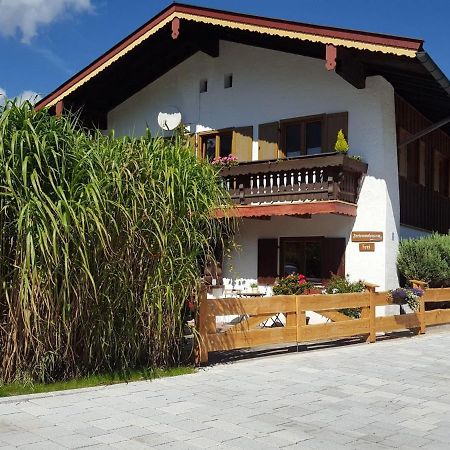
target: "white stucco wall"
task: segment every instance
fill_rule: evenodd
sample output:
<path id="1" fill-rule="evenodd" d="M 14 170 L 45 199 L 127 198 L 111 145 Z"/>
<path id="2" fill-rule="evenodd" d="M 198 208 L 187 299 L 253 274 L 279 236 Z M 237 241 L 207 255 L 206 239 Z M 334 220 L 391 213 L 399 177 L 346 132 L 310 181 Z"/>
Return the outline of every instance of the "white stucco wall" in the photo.
<path id="1" fill-rule="evenodd" d="M 356 89 L 332 71 L 325 70 L 324 61 L 285 53 L 227 42 L 220 42 L 220 57 L 212 58 L 202 53 L 197 53 L 111 111 L 108 116 L 108 125 L 119 135 L 126 134 L 141 135 L 148 124 L 153 133 L 160 133 L 157 123 L 157 113 L 169 106 L 175 106 L 181 111 L 184 123 L 188 125 L 191 131 L 253 125 L 254 135 L 253 158 L 257 158 L 258 125 L 286 118 L 326 113 L 348 111 L 350 153 L 359 154 L 369 166 L 369 172 L 364 182 L 359 201 L 357 219 L 329 216 L 319 216 L 307 221 L 289 218 L 273 218 L 271 222 L 253 221 L 240 230 L 239 243 L 254 250 L 258 237 L 321 235 L 349 238 L 351 231 L 383 231 L 384 241 L 376 244 L 375 253 L 360 253 L 358 244 L 349 242 L 346 251 L 346 270 L 353 279 L 361 278 L 380 285 L 384 289 L 397 286 L 395 263 L 399 237 L 399 201 L 393 87 L 382 77 L 367 78 L 365 90 Z M 242 251 L 233 263 L 256 278 L 256 258 L 253 251 Z M 233 73 L 233 88 L 224 89 L 224 75 Z M 199 93 L 200 79 L 208 79 L 208 93 Z"/>

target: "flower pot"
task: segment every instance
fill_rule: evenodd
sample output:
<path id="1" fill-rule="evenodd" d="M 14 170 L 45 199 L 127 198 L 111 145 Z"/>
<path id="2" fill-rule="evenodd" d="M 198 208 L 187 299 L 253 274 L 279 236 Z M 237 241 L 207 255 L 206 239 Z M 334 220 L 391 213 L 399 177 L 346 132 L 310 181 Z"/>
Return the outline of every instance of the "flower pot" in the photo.
<path id="1" fill-rule="evenodd" d="M 407 301 L 405 299 L 401 298 L 393 298 L 392 300 L 392 304 L 398 305 L 402 306 L 400 305 L 406 305 L 407 303 Z"/>
<path id="2" fill-rule="evenodd" d="M 180 347 L 180 363 L 186 365 L 193 364 L 195 360 L 195 337 L 191 329 L 190 332 L 192 334 L 186 334 L 181 338 Z"/>

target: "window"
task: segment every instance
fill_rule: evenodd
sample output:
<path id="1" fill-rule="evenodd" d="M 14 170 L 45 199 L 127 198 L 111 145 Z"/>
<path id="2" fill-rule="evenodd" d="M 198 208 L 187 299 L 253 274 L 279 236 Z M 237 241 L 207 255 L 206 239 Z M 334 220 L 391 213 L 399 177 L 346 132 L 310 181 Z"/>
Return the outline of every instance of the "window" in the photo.
<path id="1" fill-rule="evenodd" d="M 204 80 L 200 80 L 200 82 L 199 89 L 200 93 L 206 93 L 208 90 L 208 83 L 207 79 L 202 79 Z"/>
<path id="2" fill-rule="evenodd" d="M 345 276 L 345 261 L 346 239 L 342 238 L 308 237 L 286 237 L 284 238 L 258 239 L 258 257 L 257 272 L 258 282 L 263 283 L 272 284 L 277 276 L 285 276 L 294 273 L 302 273 L 311 280 L 319 280 L 328 279 L 334 274 L 342 277 Z"/>
<path id="3" fill-rule="evenodd" d="M 286 276 L 293 273 L 303 273 L 307 278 L 318 279 L 322 278 L 322 238 L 280 238 L 280 276 Z"/>
<path id="4" fill-rule="evenodd" d="M 232 152 L 232 146 L 233 134 L 232 130 L 223 130 L 223 131 L 208 133 L 200 135 L 200 147 L 201 153 L 199 156 L 205 159 L 212 160 L 217 157 L 224 157 L 229 156 Z"/>
<path id="5" fill-rule="evenodd" d="M 282 149 L 285 157 L 287 158 L 296 157 L 303 155 L 310 155 L 322 153 L 323 125 L 322 117 L 316 117 L 300 119 L 295 119 L 281 122 Z"/>
<path id="6" fill-rule="evenodd" d="M 233 75 L 231 74 L 226 74 L 224 78 L 224 89 L 231 88 L 233 84 Z"/>

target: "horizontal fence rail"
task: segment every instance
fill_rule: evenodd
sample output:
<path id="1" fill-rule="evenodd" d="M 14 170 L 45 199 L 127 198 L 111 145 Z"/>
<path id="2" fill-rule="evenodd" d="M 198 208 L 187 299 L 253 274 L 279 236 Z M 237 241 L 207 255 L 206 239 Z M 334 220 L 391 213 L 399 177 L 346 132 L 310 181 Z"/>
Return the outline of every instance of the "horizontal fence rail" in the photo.
<path id="1" fill-rule="evenodd" d="M 202 295 L 198 320 L 200 361 L 207 362 L 209 352 L 248 348 L 277 344 L 288 344 L 362 336 L 369 342 L 376 342 L 376 333 L 409 330 L 421 335 L 427 330 L 425 326 L 450 323 L 450 310 L 440 309 L 426 311 L 426 303 L 450 301 L 450 288 L 426 289 L 419 302 L 419 309 L 412 313 L 376 317 L 376 306 L 393 305 L 388 292 L 375 292 L 375 285 L 367 285 L 367 290 L 360 293 L 334 294 L 291 295 L 254 298 L 206 299 L 206 291 Z M 240 316 L 240 321 L 232 325 L 227 330 L 217 330 L 216 316 Z M 331 322 L 319 324 L 307 324 L 306 315 L 310 310 L 326 318 Z M 285 315 L 285 325 L 269 328 L 260 327 L 264 323 L 281 314 Z M 342 314 L 341 309 L 358 308 L 361 312 L 360 317 L 354 319 Z M 415 287 L 424 287 L 424 283 L 414 282 Z"/>

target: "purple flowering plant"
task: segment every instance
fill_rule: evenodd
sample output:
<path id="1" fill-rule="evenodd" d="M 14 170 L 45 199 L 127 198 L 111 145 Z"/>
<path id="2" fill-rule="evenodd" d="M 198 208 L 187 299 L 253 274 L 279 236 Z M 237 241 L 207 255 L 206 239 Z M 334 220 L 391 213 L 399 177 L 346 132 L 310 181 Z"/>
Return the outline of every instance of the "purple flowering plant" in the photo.
<path id="1" fill-rule="evenodd" d="M 418 288 L 399 288 L 390 291 L 389 294 L 391 301 L 396 304 L 407 304 L 413 311 L 417 311 L 419 306 L 419 299 L 423 294 L 423 290 Z"/>

